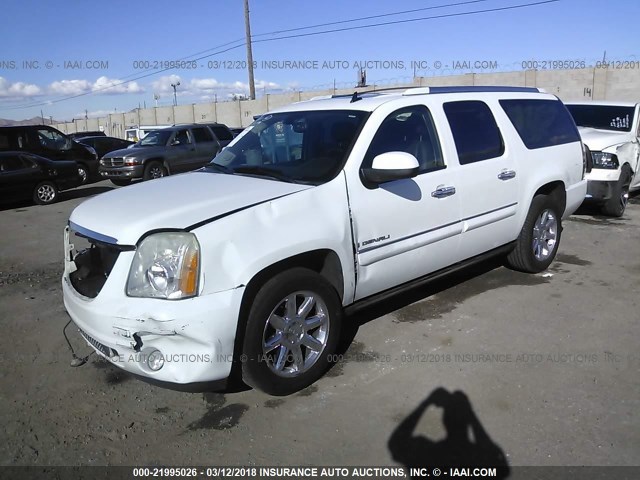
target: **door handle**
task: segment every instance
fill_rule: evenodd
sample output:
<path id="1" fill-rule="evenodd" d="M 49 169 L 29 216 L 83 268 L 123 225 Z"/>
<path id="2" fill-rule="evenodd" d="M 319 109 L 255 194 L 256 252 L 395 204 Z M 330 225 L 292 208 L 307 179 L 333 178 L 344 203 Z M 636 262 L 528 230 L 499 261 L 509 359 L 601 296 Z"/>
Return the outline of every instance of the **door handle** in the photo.
<path id="1" fill-rule="evenodd" d="M 513 170 L 503 170 L 498 174 L 498 178 L 501 180 L 508 180 L 516 177 L 516 172 Z"/>
<path id="2" fill-rule="evenodd" d="M 451 186 L 446 186 L 448 187 L 438 187 L 435 191 L 431 192 L 431 196 L 435 198 L 444 198 L 455 194 L 457 192 L 456 191 L 455 187 Z"/>

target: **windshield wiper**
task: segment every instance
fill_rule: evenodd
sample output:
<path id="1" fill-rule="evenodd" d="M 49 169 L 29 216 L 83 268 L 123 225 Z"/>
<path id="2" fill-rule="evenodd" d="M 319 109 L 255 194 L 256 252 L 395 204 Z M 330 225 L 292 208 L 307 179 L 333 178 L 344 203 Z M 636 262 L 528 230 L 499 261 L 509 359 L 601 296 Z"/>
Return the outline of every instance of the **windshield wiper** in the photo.
<path id="1" fill-rule="evenodd" d="M 213 169 L 226 174 L 233 174 L 233 170 L 230 168 L 223 165 L 217 164 L 213 162 L 211 162 L 206 165 L 202 168 L 209 169 Z"/>
<path id="2" fill-rule="evenodd" d="M 266 167 L 258 166 L 240 166 L 233 169 L 233 173 L 246 174 L 262 176 L 273 178 L 282 181 L 290 183 L 297 183 L 297 182 L 284 174 L 279 170 Z"/>

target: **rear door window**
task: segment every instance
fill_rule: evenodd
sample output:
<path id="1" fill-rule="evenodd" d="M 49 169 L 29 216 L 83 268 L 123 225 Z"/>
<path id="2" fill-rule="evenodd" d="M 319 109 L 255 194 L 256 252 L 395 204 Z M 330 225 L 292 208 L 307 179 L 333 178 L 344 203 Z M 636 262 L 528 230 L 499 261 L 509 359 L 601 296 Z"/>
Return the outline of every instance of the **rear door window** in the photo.
<path id="1" fill-rule="evenodd" d="M 0 157 L 0 172 L 13 172 L 25 169 L 25 165 L 18 155 L 10 155 L 8 156 L 4 156 Z"/>
<path id="2" fill-rule="evenodd" d="M 458 101 L 445 103 L 443 107 L 449 123 L 454 139 L 459 159 L 461 165 L 468 164 L 501 156 L 504 152 L 504 144 L 501 133 L 497 125 L 494 117 L 488 105 L 480 101 Z"/>
<path id="3" fill-rule="evenodd" d="M 213 141 L 213 137 L 210 131 L 205 127 L 199 127 L 197 128 L 193 128 L 192 131 L 196 143 L 210 142 Z"/>
<path id="4" fill-rule="evenodd" d="M 500 104 L 514 126 L 525 145 L 528 149 L 535 149 L 580 141 L 580 138 L 572 117 L 562 103 L 556 100 L 537 100 L 515 99 L 513 100 L 499 100 Z"/>

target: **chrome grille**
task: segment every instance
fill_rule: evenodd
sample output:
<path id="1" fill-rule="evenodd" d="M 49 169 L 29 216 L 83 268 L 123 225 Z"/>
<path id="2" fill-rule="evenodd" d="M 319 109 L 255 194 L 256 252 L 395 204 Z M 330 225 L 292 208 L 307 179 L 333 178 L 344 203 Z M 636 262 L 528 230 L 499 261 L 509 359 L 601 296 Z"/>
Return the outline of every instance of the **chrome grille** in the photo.
<path id="1" fill-rule="evenodd" d="M 114 356 L 119 354 L 114 350 L 104 345 L 90 336 L 85 332 L 82 329 L 78 328 L 79 333 L 84 337 L 86 341 L 98 351 L 109 358 Z"/>
<path id="2" fill-rule="evenodd" d="M 122 157 L 114 157 L 110 158 L 103 158 L 102 162 L 104 166 L 108 166 L 112 167 L 123 166 L 124 164 L 124 158 Z"/>

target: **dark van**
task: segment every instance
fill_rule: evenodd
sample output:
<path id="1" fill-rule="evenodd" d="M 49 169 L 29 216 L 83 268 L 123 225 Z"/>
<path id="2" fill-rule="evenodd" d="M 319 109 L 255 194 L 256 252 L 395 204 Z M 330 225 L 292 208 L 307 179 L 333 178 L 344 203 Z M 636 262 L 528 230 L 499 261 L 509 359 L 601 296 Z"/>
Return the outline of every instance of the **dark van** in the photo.
<path id="1" fill-rule="evenodd" d="M 28 125 L 22 126 L 0 127 L 0 151 L 25 151 L 54 161 L 61 160 L 75 160 L 78 164 L 78 170 L 83 184 L 98 177 L 98 156 L 93 148 L 76 142 L 53 127 L 44 125 Z"/>

